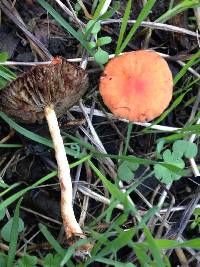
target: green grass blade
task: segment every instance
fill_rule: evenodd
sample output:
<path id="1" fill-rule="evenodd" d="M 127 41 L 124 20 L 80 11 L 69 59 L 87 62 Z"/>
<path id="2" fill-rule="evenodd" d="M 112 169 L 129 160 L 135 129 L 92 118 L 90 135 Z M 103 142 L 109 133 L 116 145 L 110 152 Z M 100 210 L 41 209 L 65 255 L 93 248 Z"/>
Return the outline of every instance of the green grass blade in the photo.
<path id="1" fill-rule="evenodd" d="M 9 244 L 9 248 L 7 262 L 7 267 L 13 267 L 14 263 L 15 256 L 17 247 L 18 233 L 19 214 L 19 210 L 22 199 L 20 199 L 17 204 L 16 207 L 14 214 L 12 226 L 11 233 L 11 240 Z"/>
<path id="2" fill-rule="evenodd" d="M 48 139 L 34 133 L 24 128 L 15 122 L 4 113 L 5 112 L 0 111 L 0 117 L 5 121 L 6 121 L 9 126 L 14 129 L 19 133 L 28 138 L 34 141 L 42 144 L 49 147 L 53 148 L 53 146 L 52 142 Z M 66 148 L 65 149 L 66 153 L 72 156 L 77 157 L 77 152 L 73 151 L 72 149 Z"/>
<path id="3" fill-rule="evenodd" d="M 97 257 L 96 261 L 102 263 L 104 263 L 106 267 L 107 266 L 122 267 L 122 264 L 121 262 L 105 258 L 100 258 L 98 259 Z M 132 264 L 130 265 L 126 265 L 131 267 L 136 267 L 136 265 Z M 123 266 L 126 267 L 125 263 L 124 265 L 123 263 Z"/>
<path id="4" fill-rule="evenodd" d="M 68 249 L 66 251 L 65 255 L 62 260 L 60 266 L 60 267 L 69 266 L 70 258 L 72 258 L 72 257 L 74 253 L 77 248 L 83 246 L 85 244 L 91 243 L 92 240 L 88 238 L 86 239 L 79 239 L 75 244 L 74 242 L 73 246 L 68 247 Z M 86 266 L 88 265 L 83 265 Z"/>
<path id="5" fill-rule="evenodd" d="M 198 50 L 197 53 L 194 54 L 191 58 L 180 71 L 176 76 L 174 79 L 174 85 L 176 85 L 179 80 L 183 77 L 191 66 L 195 64 L 200 62 L 200 50 Z"/>
<path id="6" fill-rule="evenodd" d="M 0 203 L 0 210 L 3 209 L 4 209 L 15 201 L 19 198 L 21 197 L 27 192 L 32 189 L 33 189 L 38 186 L 42 184 L 46 181 L 56 176 L 58 172 L 54 171 L 52 172 L 47 175 L 43 177 L 32 185 L 24 189 L 22 189 L 22 190 L 7 198 L 7 199 Z"/>
<path id="7" fill-rule="evenodd" d="M 57 253 L 61 254 L 65 251 L 64 250 L 60 245 L 54 238 L 50 232 L 48 231 L 47 227 L 40 223 L 39 224 L 39 228 L 40 230 L 47 240 L 55 250 Z"/>
<path id="8" fill-rule="evenodd" d="M 147 266 L 151 266 L 152 262 L 150 256 L 148 256 L 147 250 L 143 249 L 142 250 L 140 246 L 139 248 L 136 244 L 132 244 L 132 246 L 137 257 L 141 265 L 141 266 L 145 266 L 146 263 Z"/>
<path id="9" fill-rule="evenodd" d="M 156 1 L 157 0 L 149 0 L 140 13 L 136 21 L 136 22 L 131 29 L 126 38 L 122 44 L 119 50 L 118 51 L 117 55 L 121 53 L 125 49 L 127 45 L 130 41 L 136 31 L 142 22 L 148 15 L 149 13 L 152 9 Z"/>
<path id="10" fill-rule="evenodd" d="M 149 248 L 151 251 L 154 258 L 156 265 L 154 266 L 165 267 L 163 263 L 159 249 L 159 248 L 156 243 L 154 239 L 151 234 L 151 233 L 145 225 L 143 229 L 146 236 L 147 241 L 149 246 Z"/>
<path id="11" fill-rule="evenodd" d="M 195 238 L 184 242 L 176 241 L 176 240 L 158 239 L 154 239 L 155 242 L 157 247 L 160 249 L 158 250 L 166 249 L 183 248 L 189 247 L 195 249 L 200 250 L 200 238 Z M 149 244 L 145 241 L 146 242 L 137 243 L 137 246 L 141 248 L 141 249 L 143 248 L 147 249 L 149 248 Z"/>
<path id="12" fill-rule="evenodd" d="M 20 148 L 24 146 L 20 144 L 0 144 L 0 148 Z"/>
<path id="13" fill-rule="evenodd" d="M 120 248 L 122 248 L 130 243 L 132 239 L 136 232 L 136 230 L 134 227 L 133 229 L 129 229 L 126 231 L 121 231 L 113 241 L 109 242 L 107 242 L 105 248 L 101 249 L 100 253 L 95 256 L 99 258 L 102 257 L 103 257 L 111 253 L 111 252 L 113 253 L 117 252 Z"/>
<path id="14" fill-rule="evenodd" d="M 190 8 L 192 8 L 199 7 L 200 5 L 199 0 L 186 0 L 184 1 L 183 1 L 178 4 L 173 8 L 170 9 L 155 21 L 156 22 L 164 23 L 165 22 L 176 15 Z"/>
<path id="15" fill-rule="evenodd" d="M 179 132 L 165 137 L 164 138 L 167 142 L 171 142 L 175 140 L 180 139 L 182 138 L 190 135 L 193 134 L 199 135 L 200 133 L 200 125 L 196 124 L 198 125 L 194 125 L 187 127 L 185 127 L 180 130 L 177 131 Z"/>
<path id="16" fill-rule="evenodd" d="M 129 122 L 128 125 L 127 138 L 126 136 L 124 151 L 123 150 L 123 155 L 126 155 L 127 153 L 128 148 L 131 136 L 131 134 L 133 127 L 133 123 Z"/>
<path id="17" fill-rule="evenodd" d="M 10 81 L 16 79 L 16 75 L 11 71 L 7 68 L 3 67 L 5 66 L 0 65 L 0 76 L 7 80 L 8 81 Z"/>
<path id="18" fill-rule="evenodd" d="M 106 1 L 107 0 L 100 0 L 100 1 L 94 13 L 93 18 L 95 20 L 99 18 L 101 13 L 101 11 Z"/>
<path id="19" fill-rule="evenodd" d="M 4 190 L 4 191 L 0 193 L 0 197 L 4 196 L 4 195 L 16 187 L 19 186 L 19 183 L 15 183 L 11 185 L 9 185 L 9 187 Z"/>
<path id="20" fill-rule="evenodd" d="M 192 239 L 184 242 L 181 242 L 173 240 L 169 240 L 163 239 L 159 240 L 155 240 L 156 243 L 160 250 L 161 249 L 171 249 L 180 247 L 182 248 L 189 247 L 195 249 L 200 250 L 200 238 L 194 238 L 196 239 Z"/>
<path id="21" fill-rule="evenodd" d="M 128 2 L 126 6 L 125 12 L 123 17 L 121 26 L 119 35 L 117 43 L 117 45 L 115 53 L 116 55 L 119 54 L 119 50 L 123 40 L 126 29 L 128 24 L 128 20 L 130 15 L 132 3 L 132 0 L 128 0 Z"/>
<path id="22" fill-rule="evenodd" d="M 130 202 L 127 195 L 119 190 L 116 186 L 116 185 L 113 184 L 104 176 L 102 174 L 90 160 L 88 161 L 90 166 L 95 173 L 101 180 L 104 185 L 109 191 L 114 198 L 115 199 L 119 201 L 119 202 L 123 204 L 127 212 L 129 211 L 136 212 L 136 209 L 132 202 Z"/>

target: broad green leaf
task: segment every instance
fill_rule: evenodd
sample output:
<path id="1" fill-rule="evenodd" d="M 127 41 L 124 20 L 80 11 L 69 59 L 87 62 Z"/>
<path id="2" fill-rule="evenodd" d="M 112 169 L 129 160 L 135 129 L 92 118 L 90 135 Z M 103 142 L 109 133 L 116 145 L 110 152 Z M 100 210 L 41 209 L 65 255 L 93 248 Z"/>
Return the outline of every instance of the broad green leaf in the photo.
<path id="1" fill-rule="evenodd" d="M 182 175 L 172 171 L 168 169 L 164 166 L 160 164 L 156 164 L 154 167 L 155 174 L 156 178 L 157 178 L 163 182 L 163 183 L 168 184 L 172 182 L 181 178 L 182 176 Z M 163 152 L 163 157 L 164 163 L 170 164 L 173 166 L 183 169 L 185 165 L 184 161 L 179 157 L 179 153 L 178 156 L 176 153 L 172 152 L 168 149 Z"/>
<path id="2" fill-rule="evenodd" d="M 156 178 L 160 180 L 164 183 L 166 184 L 170 184 L 172 181 L 171 175 L 169 171 L 170 170 L 168 170 L 163 166 L 159 164 L 155 164 L 157 165 L 154 165 L 154 170 Z"/>
<path id="3" fill-rule="evenodd" d="M 135 172 L 138 168 L 139 166 L 136 162 L 135 164 L 127 161 L 123 161 L 119 166 L 118 171 L 117 171 L 119 179 L 126 181 L 129 181 L 133 179 L 134 177 L 134 170 Z"/>
<path id="4" fill-rule="evenodd" d="M 90 41 L 88 44 L 90 48 L 90 49 L 94 49 L 96 47 L 96 43 L 94 41 Z"/>
<path id="5" fill-rule="evenodd" d="M 99 47 L 98 47 L 97 51 L 94 56 L 95 61 L 100 64 L 104 64 L 107 63 L 109 58 L 109 54 L 105 51 Z"/>
<path id="6" fill-rule="evenodd" d="M 123 162 L 119 167 L 117 172 L 118 176 L 118 177 L 120 180 L 127 181 L 127 182 L 132 180 L 134 178 L 134 174 L 131 169 L 130 170 L 126 164 L 126 162 Z"/>
<path id="7" fill-rule="evenodd" d="M 10 242 L 11 240 L 11 234 L 13 223 L 13 218 L 12 218 L 2 227 L 1 231 L 1 235 L 2 237 L 5 241 Z M 18 226 L 18 233 L 22 232 L 24 229 L 24 223 L 22 219 L 20 218 L 19 217 Z"/>
<path id="8" fill-rule="evenodd" d="M 106 45 L 112 42 L 112 38 L 108 36 L 104 36 L 106 37 L 101 37 L 97 39 L 97 46 L 101 46 Z"/>
<path id="9" fill-rule="evenodd" d="M 192 158 L 196 156 L 198 151 L 197 146 L 197 145 L 188 141 L 182 140 L 179 140 L 175 141 L 172 148 L 174 152 L 179 153 L 181 158 L 183 155 L 187 158 Z"/>
<path id="10" fill-rule="evenodd" d="M 101 29 L 101 26 L 99 21 L 98 21 L 91 20 L 87 23 L 86 30 L 89 30 L 92 26 L 91 32 L 95 37 Z"/>
<path id="11" fill-rule="evenodd" d="M 161 138 L 162 139 L 158 139 L 157 146 L 156 147 L 156 151 L 160 154 L 166 142 L 165 139 Z"/>

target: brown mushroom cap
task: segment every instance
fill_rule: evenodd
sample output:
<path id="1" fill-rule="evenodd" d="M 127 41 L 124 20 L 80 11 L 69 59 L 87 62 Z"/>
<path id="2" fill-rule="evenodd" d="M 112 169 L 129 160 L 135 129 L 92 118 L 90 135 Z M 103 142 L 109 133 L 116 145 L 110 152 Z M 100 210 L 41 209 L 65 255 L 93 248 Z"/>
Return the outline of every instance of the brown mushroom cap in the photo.
<path id="1" fill-rule="evenodd" d="M 69 62 L 65 59 L 60 57 L 53 58 L 52 64 L 35 66 L 20 76 L 15 80 L 9 83 L 5 88 L 0 91 L 0 109 L 17 121 L 25 123 L 35 123 L 36 121 L 41 122 L 44 117 L 44 107 L 48 105 L 53 104 L 55 112 L 58 117 L 62 115 L 65 111 L 74 105 L 86 91 L 88 82 L 87 72 L 74 64 Z"/>
<path id="2" fill-rule="evenodd" d="M 149 121 L 157 117 L 165 110 L 172 98 L 173 84 L 173 80 L 171 72 L 165 60 L 155 52 L 142 50 L 141 51 L 129 52 L 114 58 L 106 65 L 104 72 L 100 80 L 100 93 L 104 102 L 112 112 L 116 116 L 127 119 L 131 121 L 139 121 L 137 122 Z"/>

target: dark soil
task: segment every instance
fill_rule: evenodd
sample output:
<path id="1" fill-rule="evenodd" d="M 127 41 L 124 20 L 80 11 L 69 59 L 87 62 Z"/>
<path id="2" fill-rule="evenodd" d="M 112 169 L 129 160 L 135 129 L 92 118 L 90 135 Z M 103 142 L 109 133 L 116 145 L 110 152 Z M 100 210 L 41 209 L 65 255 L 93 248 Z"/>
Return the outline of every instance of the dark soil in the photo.
<path id="1" fill-rule="evenodd" d="M 53 150 L 29 139 L 15 132 L 14 136 L 7 143 L 23 144 L 22 148 L 15 149 L 1 148 L 0 159 L 0 171 L 5 170 L 5 174 L 1 175 L 5 183 L 10 185 L 18 181 L 21 185 L 12 191 L 12 195 L 19 190 L 32 184 L 56 168 L 56 163 Z M 66 58 L 82 57 L 82 50 L 78 42 L 60 26 L 34 1 L 17 1 L 15 6 L 28 28 L 44 45 L 52 56 L 60 55 Z M 41 223 L 47 225 L 52 233 L 58 236 L 60 229 L 60 225 L 49 221 L 37 214 L 32 214 L 32 210 L 61 222 L 60 209 L 60 191 L 57 176 L 48 182 L 51 186 L 42 187 L 30 191 L 24 195 L 22 205 L 25 209 L 21 210 L 20 217 L 24 220 L 28 233 L 26 240 L 34 233 L 36 224 Z M 0 29 L 0 51 L 8 51 L 10 61 L 22 61 L 26 62 L 42 60 L 31 46 L 24 33 L 2 11 L 2 19 Z M 174 77 L 178 73 L 181 67 L 174 61 L 181 56 L 187 57 L 197 51 L 196 39 L 192 36 L 157 30 L 153 30 L 149 43 L 149 47 L 156 47 L 156 51 L 168 54 L 175 57 L 168 62 Z M 108 154 L 118 154 L 127 132 L 127 123 L 116 121 L 110 123 L 104 118 L 94 116 L 93 124 Z M 168 134 L 156 132 L 146 134 L 141 132 L 143 127 L 134 125 L 131 137 L 129 151 L 132 155 L 144 158 L 150 158 L 154 156 L 156 145 L 155 140 Z M 192 175 L 183 178 L 179 181 L 175 182 L 169 191 L 175 198 L 175 206 L 185 205 L 191 200 L 190 196 L 198 187 L 199 180 Z M 161 124 L 176 127 L 183 127 L 190 116 L 192 105 L 183 106 L 192 98 L 196 96 L 198 88 L 194 86 L 193 90 L 189 92 L 181 103 Z M 98 92 L 98 82 L 101 70 L 96 63 L 92 62 L 87 67 L 90 79 L 90 87 L 84 98 L 84 103 L 89 106 L 96 98 L 96 108 L 100 109 L 103 104 Z M 102 36 L 109 35 L 113 38 L 112 44 L 104 48 L 110 53 L 114 53 L 120 25 L 116 23 L 103 26 Z M 137 188 L 147 199 L 151 199 L 153 190 L 160 184 L 154 177 L 150 177 Z M 134 38 L 125 50 L 140 49 L 144 48 L 144 40 L 147 32 L 146 28 L 139 28 Z M 194 16 L 192 9 L 190 14 L 184 12 L 169 21 L 170 24 L 189 29 L 194 26 L 188 21 L 189 16 Z M 91 199 L 89 205 L 88 214 L 85 225 L 101 214 L 104 208 L 102 204 Z M 169 1 L 157 1 L 149 20 L 153 21 L 167 10 Z M 41 235 L 34 239 L 35 251 L 33 245 L 29 248 L 32 254 L 36 254 L 38 247 L 44 255 L 48 251 L 52 251 L 50 247 L 45 247 L 45 240 Z M 49 138 L 49 134 L 46 122 L 40 125 L 21 125 L 30 131 Z M 65 115 L 60 121 L 62 130 L 76 136 L 80 125 L 68 126 L 69 118 Z M 4 121 L 0 119 L 0 140 L 6 136 L 10 130 L 8 126 Z M 137 207 L 144 210 L 148 208 L 136 193 L 131 194 Z M 184 237 L 190 239 L 199 236 L 198 230 L 190 230 L 189 223 L 187 228 L 184 232 Z M 119 255 L 122 260 L 134 260 L 128 247 L 127 250 L 119 251 Z M 75 204 L 75 213 L 79 216 L 83 195 L 78 192 Z M 136 0 L 134 4 L 134 11 L 131 16 L 135 20 L 141 9 L 141 1 Z M 183 211 L 175 213 L 170 219 L 171 223 L 178 223 Z M 124 12 L 126 1 L 121 1 L 121 8 L 113 17 L 119 18 Z M 12 68 L 18 75 L 30 67 L 17 66 Z M 191 76 L 187 73 L 177 87 L 181 89 Z M 146 168 L 140 166 L 134 178 L 138 180 Z M 71 112 L 79 122 L 84 118 L 82 114 L 75 112 Z M 82 182 L 87 182 L 85 169 L 84 167 L 80 178 Z M 54 4 L 57 11 L 67 19 L 67 15 Z M 8 207 L 11 217 L 15 207 L 15 203 Z M 174 267 L 178 263 L 177 256 L 173 254 Z M 90 183 L 95 184 L 97 178 L 92 175 Z M 72 170 L 72 177 L 75 178 L 77 168 Z M 99 183 L 96 190 L 104 192 Z M 6 219 L 0 222 L 0 227 L 5 224 Z M 82 21 L 87 22 L 86 18 L 82 15 Z M 197 165 L 200 160 L 200 155 L 196 159 Z M 91 1 L 85 1 L 88 8 Z M 74 157 L 69 157 L 71 162 L 74 162 Z M 73 27 L 78 28 L 76 24 L 72 22 Z M 158 201 L 158 194 L 153 202 Z M 165 204 L 170 204 L 169 197 Z M 97 264 L 92 266 L 101 266 Z"/>

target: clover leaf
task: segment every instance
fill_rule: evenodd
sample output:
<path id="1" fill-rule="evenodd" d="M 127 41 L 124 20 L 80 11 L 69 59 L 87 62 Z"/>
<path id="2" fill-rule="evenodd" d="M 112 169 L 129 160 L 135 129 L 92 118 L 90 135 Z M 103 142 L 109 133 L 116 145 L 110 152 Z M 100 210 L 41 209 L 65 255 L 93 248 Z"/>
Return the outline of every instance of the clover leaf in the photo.
<path id="1" fill-rule="evenodd" d="M 174 152 L 176 152 L 181 158 L 183 155 L 187 158 L 192 158 L 196 156 L 197 154 L 197 150 L 198 152 L 196 144 L 192 143 L 188 141 L 182 140 L 178 140 L 176 141 L 175 141 L 172 148 Z"/>
<path id="2" fill-rule="evenodd" d="M 155 174 L 156 178 L 162 181 L 163 183 L 168 184 L 172 182 L 181 178 L 181 175 L 174 172 L 170 170 L 161 164 L 155 164 L 154 169 Z M 163 158 L 164 162 L 175 166 L 180 168 L 183 169 L 185 165 L 184 161 L 180 158 L 178 154 L 173 151 L 172 153 L 169 149 L 168 149 L 163 152 Z"/>
<path id="3" fill-rule="evenodd" d="M 134 163 L 127 161 L 123 161 L 118 168 L 117 174 L 118 174 L 119 179 L 125 181 L 129 181 L 133 179 L 134 177 L 134 171 L 138 170 L 139 164 Z"/>

